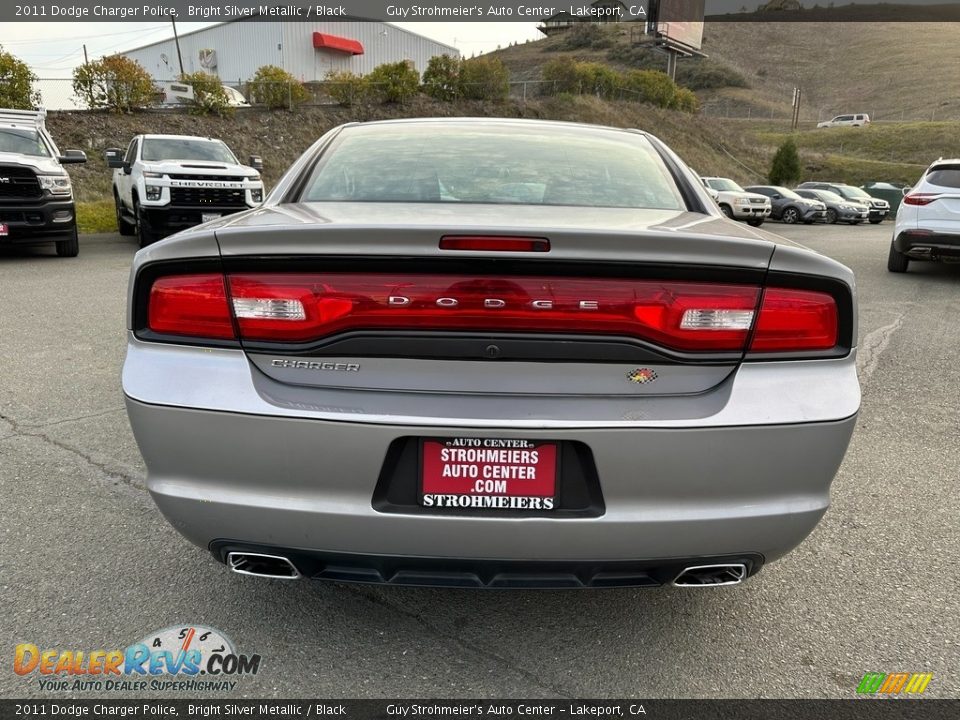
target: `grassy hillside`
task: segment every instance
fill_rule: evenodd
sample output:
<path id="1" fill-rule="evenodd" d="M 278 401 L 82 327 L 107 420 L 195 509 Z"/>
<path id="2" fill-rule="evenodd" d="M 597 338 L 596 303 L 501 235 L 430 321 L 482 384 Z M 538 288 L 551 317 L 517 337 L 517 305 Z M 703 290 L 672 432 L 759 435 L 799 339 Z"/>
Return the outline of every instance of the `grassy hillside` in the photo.
<path id="1" fill-rule="evenodd" d="M 848 112 L 866 112 L 879 121 L 930 120 L 960 120 L 960 85 L 957 80 L 957 69 L 960 65 L 960 23 L 893 22 L 889 23 L 849 21 L 856 13 L 835 9 L 845 22 L 706 22 L 703 49 L 709 58 L 679 60 L 677 81 L 696 91 L 709 115 L 742 117 L 789 117 L 793 86 L 803 88 L 801 119 L 810 122 Z M 564 54 L 582 60 L 605 62 L 619 69 L 635 67 L 665 70 L 666 56 L 654 50 L 635 22 L 597 27 L 602 36 L 587 45 L 572 41 L 570 32 L 500 50 L 493 54 L 501 58 L 517 80 L 538 80 L 544 63 Z"/>

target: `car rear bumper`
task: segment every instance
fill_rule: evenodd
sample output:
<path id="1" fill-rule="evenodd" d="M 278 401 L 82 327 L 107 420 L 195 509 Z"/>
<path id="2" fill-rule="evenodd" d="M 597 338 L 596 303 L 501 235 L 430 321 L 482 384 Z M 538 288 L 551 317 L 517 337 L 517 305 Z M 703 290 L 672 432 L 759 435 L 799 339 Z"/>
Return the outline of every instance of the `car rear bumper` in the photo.
<path id="1" fill-rule="evenodd" d="M 445 572 L 459 565 L 484 578 L 503 562 L 587 563 L 599 573 L 650 569 L 657 582 L 682 561 L 720 556 L 751 557 L 754 566 L 776 559 L 803 541 L 829 506 L 829 489 L 853 431 L 859 400 L 854 358 L 803 364 L 798 374 L 765 362 L 736 372 L 723 408 L 712 416 L 658 421 L 638 412 L 633 419 L 554 422 L 548 418 L 494 423 L 363 414 L 363 399 L 345 402 L 345 392 L 329 393 L 329 405 L 305 401 L 298 407 L 273 405 L 255 368 L 237 351 L 145 347 L 133 341 L 123 372 L 130 422 L 148 469 L 147 485 L 160 510 L 177 530 L 196 544 L 222 555 L 223 547 L 270 547 L 307 557 L 314 574 L 324 576 L 329 553 L 403 559 L 401 566 L 421 570 L 443 559 Z M 422 437 L 538 438 L 586 447 L 587 469 L 596 478 L 602 502 L 587 515 L 486 510 L 466 512 L 393 506 L 377 501 L 378 487 L 405 472 L 405 482 L 416 482 L 414 470 L 402 470 L 390 449 Z M 571 570 L 585 585 L 596 584 L 580 570 Z M 167 382 L 166 372 L 178 373 L 178 388 Z M 638 399 L 637 407 L 653 407 L 649 400 Z M 473 401 L 461 397 L 461 409 Z"/>
<path id="2" fill-rule="evenodd" d="M 926 259 L 935 260 L 941 258 L 960 258 L 960 234 L 955 234 L 932 231 L 927 231 L 919 230 L 906 230 L 899 233 L 894 240 L 894 247 L 897 251 L 914 259 Z"/>

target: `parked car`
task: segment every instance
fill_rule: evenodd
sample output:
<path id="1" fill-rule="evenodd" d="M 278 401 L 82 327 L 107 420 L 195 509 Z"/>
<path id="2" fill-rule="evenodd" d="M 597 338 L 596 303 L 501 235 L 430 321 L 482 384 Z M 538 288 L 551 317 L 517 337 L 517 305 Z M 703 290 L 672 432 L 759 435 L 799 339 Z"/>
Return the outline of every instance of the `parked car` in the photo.
<path id="1" fill-rule="evenodd" d="M 45 111 L 0 109 L 0 244 L 54 244 L 58 257 L 76 257 L 79 251 L 75 204 L 71 180 L 63 165 L 86 162 L 86 154 L 78 149 L 61 153 L 45 126 Z"/>
<path id="2" fill-rule="evenodd" d="M 877 224 L 883 221 L 890 212 L 890 205 L 887 200 L 874 197 L 862 189 L 851 185 L 840 183 L 831 183 L 816 181 L 809 181 L 801 184 L 797 187 L 807 189 L 827 190 L 837 194 L 852 204 L 858 204 L 865 205 L 869 210 L 868 219 L 871 224 Z"/>
<path id="3" fill-rule="evenodd" d="M 890 207 L 890 214 L 895 215 L 902 201 L 905 189 L 909 189 L 910 185 L 881 181 L 873 181 L 865 184 L 860 187 L 872 197 L 885 200 L 887 201 Z"/>
<path id="4" fill-rule="evenodd" d="M 888 256 L 888 269 L 892 272 L 906 272 L 911 260 L 960 262 L 960 159 L 941 159 L 928 166 L 918 184 L 906 191 L 896 217 L 894 232 Z"/>
<path id="5" fill-rule="evenodd" d="M 807 224 L 825 220 L 826 216 L 826 205 L 819 201 L 802 197 L 790 189 L 780 186 L 757 185 L 745 187 L 746 191 L 764 195 L 770 198 L 772 206 L 771 218 L 789 224 L 794 224 L 800 222 Z"/>
<path id="6" fill-rule="evenodd" d="M 770 199 L 763 195 L 746 191 L 731 179 L 718 177 L 701 177 L 702 182 L 707 188 L 717 192 L 715 200 L 722 211 L 730 219 L 745 220 L 750 226 L 759 227 L 770 214 L 772 209 Z"/>
<path id="7" fill-rule="evenodd" d="M 822 190 L 802 188 L 798 188 L 794 191 L 801 197 L 822 202 L 826 207 L 824 222 L 831 224 L 839 222 L 845 222 L 855 225 L 868 219 L 869 213 L 867 206 L 849 201 L 835 193 L 827 190 Z"/>
<path id="8" fill-rule="evenodd" d="M 693 173 L 656 137 L 636 131 L 546 121 L 436 118 L 345 124 L 326 133 L 287 171 L 261 207 L 208 223 L 136 253 L 131 274 L 128 345 L 122 380 L 130 422 L 147 466 L 147 488 L 173 527 L 238 573 L 270 577 L 469 587 L 584 587 L 735 584 L 791 550 L 814 528 L 829 505 L 829 488 L 853 431 L 860 400 L 854 348 L 858 331 L 853 273 L 839 263 L 761 230 L 746 233 L 725 218 Z"/>
<path id="9" fill-rule="evenodd" d="M 816 128 L 847 127 L 860 127 L 868 125 L 870 121 L 869 115 L 865 113 L 855 113 L 857 114 L 838 115 L 830 120 L 819 122 Z"/>
<path id="10" fill-rule="evenodd" d="M 118 228 L 121 235 L 136 235 L 140 246 L 144 247 L 174 232 L 258 205 L 263 199 L 263 185 L 260 174 L 262 163 L 260 156 L 250 156 L 249 165 L 242 165 L 224 142 L 214 138 L 174 135 L 138 135 L 132 139 L 125 153 L 120 147 L 106 150 L 107 165 L 114 169 L 113 190 Z"/>

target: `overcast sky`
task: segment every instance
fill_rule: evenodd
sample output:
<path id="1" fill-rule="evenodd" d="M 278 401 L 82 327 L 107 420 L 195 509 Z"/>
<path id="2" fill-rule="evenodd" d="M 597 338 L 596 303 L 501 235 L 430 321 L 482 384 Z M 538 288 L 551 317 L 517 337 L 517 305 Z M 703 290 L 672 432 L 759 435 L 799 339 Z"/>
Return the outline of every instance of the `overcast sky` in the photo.
<path id="1" fill-rule="evenodd" d="M 39 78 L 69 78 L 74 67 L 83 63 L 83 45 L 86 44 L 89 57 L 93 59 L 172 37 L 172 29 L 169 22 L 93 22 L 71 23 L 48 22 L 40 23 L 19 22 L 0 25 L 0 46 L 27 62 Z M 465 57 L 490 51 L 515 41 L 522 42 L 543 37 L 536 29 L 536 23 L 516 22 L 407 23 L 398 21 L 397 25 L 444 43 L 456 46 Z M 179 34 L 209 26 L 216 23 L 188 22 L 176 24 Z"/>

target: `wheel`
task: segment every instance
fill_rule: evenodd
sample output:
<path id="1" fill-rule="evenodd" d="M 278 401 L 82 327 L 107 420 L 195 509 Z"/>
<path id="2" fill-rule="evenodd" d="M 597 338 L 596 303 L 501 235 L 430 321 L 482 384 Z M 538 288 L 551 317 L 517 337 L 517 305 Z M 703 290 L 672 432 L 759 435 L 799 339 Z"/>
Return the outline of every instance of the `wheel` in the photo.
<path id="1" fill-rule="evenodd" d="M 882 222 L 883 218 L 881 217 L 877 217 L 879 218 L 873 218 L 869 219 L 870 224 L 878 224 Z"/>
<path id="2" fill-rule="evenodd" d="M 814 224 L 815 220 L 811 219 L 807 219 L 809 220 L 805 220 L 802 222 L 806 225 L 810 225 Z"/>
<path id="3" fill-rule="evenodd" d="M 799 210 L 793 206 L 785 208 L 781 217 L 782 222 L 789 224 L 796 224 L 801 218 Z"/>
<path id="4" fill-rule="evenodd" d="M 862 223 L 862 220 L 860 219 L 855 219 L 851 221 L 851 225 L 858 225 Z"/>
<path id="5" fill-rule="evenodd" d="M 747 224 L 753 227 L 758 227 L 762 225 L 764 221 L 764 218 L 752 218 L 747 220 Z"/>
<path id="6" fill-rule="evenodd" d="M 838 216 L 836 211 L 832 209 L 827 209 L 826 213 L 825 220 L 828 224 L 835 224 L 838 220 Z"/>
<path id="7" fill-rule="evenodd" d="M 907 271 L 910 259 L 905 255 L 896 250 L 891 240 L 891 243 L 888 256 L 887 268 L 889 272 L 902 273 Z"/>
<path id="8" fill-rule="evenodd" d="M 126 220 L 123 211 L 123 207 L 116 192 L 114 192 L 116 219 L 118 229 L 120 236 L 131 236 L 135 234 L 135 229 L 133 225 Z"/>
<path id="9" fill-rule="evenodd" d="M 74 228 L 71 235 L 65 240 L 55 242 L 56 250 L 57 255 L 61 257 L 76 257 L 79 253 L 79 247 L 78 230 Z"/>
<path id="10" fill-rule="evenodd" d="M 732 209 L 729 205 L 724 204 L 719 206 L 727 218 L 733 219 L 734 217 Z"/>
<path id="11" fill-rule="evenodd" d="M 149 225 L 145 217 L 145 214 L 139 206 L 138 200 L 134 197 L 133 204 L 134 215 L 136 219 L 135 230 L 138 242 L 140 248 L 144 248 L 155 242 L 158 238 L 156 234 L 150 230 Z"/>

